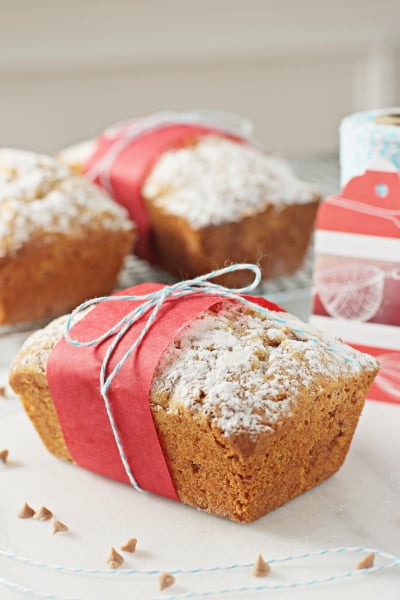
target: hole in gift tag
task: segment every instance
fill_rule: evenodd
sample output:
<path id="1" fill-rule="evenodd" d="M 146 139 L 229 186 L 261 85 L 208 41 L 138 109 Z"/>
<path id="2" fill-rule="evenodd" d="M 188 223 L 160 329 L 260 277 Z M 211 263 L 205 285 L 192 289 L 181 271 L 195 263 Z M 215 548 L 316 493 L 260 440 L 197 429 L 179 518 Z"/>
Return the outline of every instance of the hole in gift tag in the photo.
<path id="1" fill-rule="evenodd" d="M 389 190 L 388 186 L 385 184 L 377 184 L 375 187 L 375 192 L 376 196 L 381 197 L 379 198 L 384 198 L 388 196 Z"/>

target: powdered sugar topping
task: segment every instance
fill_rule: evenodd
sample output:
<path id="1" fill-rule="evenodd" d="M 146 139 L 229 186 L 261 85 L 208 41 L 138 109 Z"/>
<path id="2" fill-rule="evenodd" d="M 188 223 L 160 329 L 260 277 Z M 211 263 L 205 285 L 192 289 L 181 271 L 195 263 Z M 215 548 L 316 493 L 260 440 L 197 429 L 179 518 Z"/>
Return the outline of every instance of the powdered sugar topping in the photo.
<path id="1" fill-rule="evenodd" d="M 152 390 L 168 397 L 166 406 L 168 411 L 176 412 L 185 407 L 200 416 L 206 416 L 212 420 L 228 435 L 244 431 L 251 434 L 274 428 L 274 424 L 283 416 L 289 414 L 296 400 L 304 393 L 318 395 L 327 384 L 336 382 L 341 378 L 354 375 L 364 369 L 375 370 L 377 361 L 356 351 L 310 326 L 306 325 L 290 314 L 270 312 L 268 316 L 258 311 L 250 310 L 236 303 L 223 304 L 218 313 L 212 310 L 197 317 L 166 352 L 156 374 Z"/>
<path id="2" fill-rule="evenodd" d="M 297 179 L 286 162 L 278 158 L 264 154 L 256 148 L 216 136 L 207 136 L 202 138 L 193 146 L 167 152 L 158 161 L 144 184 L 143 191 L 144 196 L 169 213 L 186 218 L 194 229 L 226 222 L 235 222 L 246 216 L 262 211 L 271 204 L 277 209 L 292 204 L 310 203 L 316 195 L 310 185 Z"/>
<path id="3" fill-rule="evenodd" d="M 43 328 L 35 331 L 25 340 L 11 368 L 11 372 L 15 368 L 32 369 L 45 375 L 48 360 L 51 352 L 54 347 L 63 336 L 69 315 L 62 315 L 52 321 Z M 75 323 L 79 322 L 93 307 L 90 307 L 75 315 Z"/>
<path id="4" fill-rule="evenodd" d="M 71 236 L 78 235 L 84 230 L 101 227 L 114 230 L 130 230 L 132 226 L 124 209 L 116 204 L 101 190 L 83 178 L 73 175 L 68 167 L 54 158 L 26 151 L 11 149 L 0 149 L 0 256 L 11 255 L 26 242 L 45 234 L 66 233 Z"/>

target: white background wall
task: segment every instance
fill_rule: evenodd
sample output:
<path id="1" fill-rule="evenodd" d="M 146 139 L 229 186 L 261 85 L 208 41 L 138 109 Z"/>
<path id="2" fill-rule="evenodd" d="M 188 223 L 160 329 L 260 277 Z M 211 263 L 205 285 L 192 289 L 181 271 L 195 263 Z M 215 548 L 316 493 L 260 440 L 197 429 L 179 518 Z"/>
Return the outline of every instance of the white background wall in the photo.
<path id="1" fill-rule="evenodd" d="M 400 0 L 144 0 L 0 0 L 0 144 L 17 146 L 49 152 L 93 135 L 113 121 L 159 109 L 196 107 L 225 109 L 247 115 L 255 121 L 258 137 L 266 146 L 286 154 L 303 155 L 336 151 L 338 142 L 337 129 L 341 117 L 354 110 L 400 104 Z"/>

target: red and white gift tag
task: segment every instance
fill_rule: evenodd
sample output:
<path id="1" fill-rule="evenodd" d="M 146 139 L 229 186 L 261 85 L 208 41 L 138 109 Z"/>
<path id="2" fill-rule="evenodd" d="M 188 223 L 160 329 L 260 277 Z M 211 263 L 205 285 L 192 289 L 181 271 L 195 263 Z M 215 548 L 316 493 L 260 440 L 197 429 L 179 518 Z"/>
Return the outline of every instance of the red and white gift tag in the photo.
<path id="1" fill-rule="evenodd" d="M 357 349 L 374 355 L 380 361 L 380 371 L 369 393 L 369 398 L 400 404 L 400 173 L 395 170 L 375 170 L 371 169 L 349 181 L 340 194 L 329 198 L 320 206 L 316 226 L 312 324 L 339 337 Z"/>

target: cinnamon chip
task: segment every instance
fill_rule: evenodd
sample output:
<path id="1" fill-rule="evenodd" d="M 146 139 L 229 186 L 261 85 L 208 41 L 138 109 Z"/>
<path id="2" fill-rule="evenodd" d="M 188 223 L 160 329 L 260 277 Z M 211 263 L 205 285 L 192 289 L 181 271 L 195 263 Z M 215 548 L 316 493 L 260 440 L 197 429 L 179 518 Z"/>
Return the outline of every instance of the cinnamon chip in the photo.
<path id="1" fill-rule="evenodd" d="M 54 518 L 53 519 L 52 521 L 53 525 L 53 534 L 56 534 L 60 532 L 65 532 L 69 529 L 65 524 Z"/>
<path id="2" fill-rule="evenodd" d="M 163 572 L 159 574 L 159 590 L 161 591 L 168 587 L 172 586 L 175 582 L 175 578 L 172 574 L 165 572 Z"/>
<path id="3" fill-rule="evenodd" d="M 25 502 L 23 506 L 17 514 L 17 517 L 20 518 L 24 519 L 33 517 L 35 513 L 34 509 L 27 503 Z"/>
<path id="4" fill-rule="evenodd" d="M 6 397 L 7 393 L 6 395 L 6 390 L 5 386 L 0 386 L 0 397 Z"/>
<path id="5" fill-rule="evenodd" d="M 124 558 L 116 551 L 114 547 L 112 547 L 108 558 L 107 563 L 110 568 L 115 569 L 119 568 L 124 562 Z"/>
<path id="6" fill-rule="evenodd" d="M 130 538 L 126 543 L 120 546 L 120 549 L 125 552 L 135 553 L 137 542 L 137 538 Z"/>
<path id="7" fill-rule="evenodd" d="M 41 521 L 45 521 L 49 520 L 53 517 L 53 513 L 47 508 L 43 505 L 39 510 L 35 512 L 34 517 L 36 519 Z"/>
<path id="8" fill-rule="evenodd" d="M 8 456 L 9 454 L 9 450 L 7 449 L 3 449 L 5 450 L 0 451 L 0 462 L 3 462 L 5 465 L 7 462 Z"/>
<path id="9" fill-rule="evenodd" d="M 268 563 L 265 562 L 261 554 L 259 555 L 258 555 L 257 559 L 252 571 L 253 576 L 258 577 L 263 577 L 269 575 L 271 571 L 271 568 Z"/>
<path id="10" fill-rule="evenodd" d="M 371 553 L 366 556 L 357 564 L 356 569 L 368 569 L 374 566 L 375 554 Z"/>

